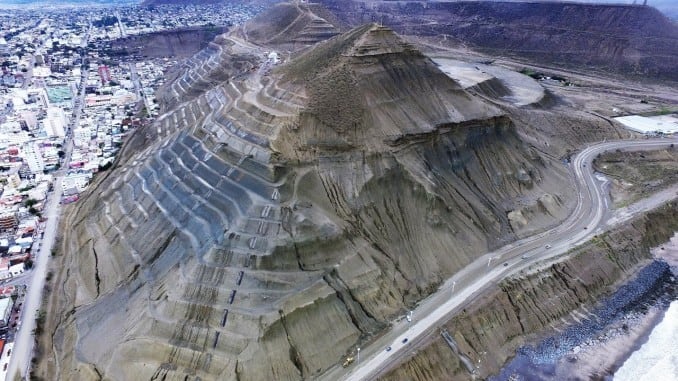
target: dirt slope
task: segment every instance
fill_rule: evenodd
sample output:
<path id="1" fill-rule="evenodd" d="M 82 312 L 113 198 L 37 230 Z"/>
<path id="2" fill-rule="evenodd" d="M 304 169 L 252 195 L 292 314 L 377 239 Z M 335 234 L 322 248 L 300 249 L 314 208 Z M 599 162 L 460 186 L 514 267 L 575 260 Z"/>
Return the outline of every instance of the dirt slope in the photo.
<path id="1" fill-rule="evenodd" d="M 471 46 L 494 55 L 506 55 L 583 70 L 590 69 L 628 74 L 640 77 L 662 78 L 678 81 L 678 26 L 653 7 L 624 5 L 547 2 L 485 2 L 479 1 L 439 2 L 367 2 L 331 0 L 320 0 L 321 3 L 345 22 L 356 25 L 377 20 L 403 34 L 431 37 L 438 40 Z"/>
<path id="2" fill-rule="evenodd" d="M 257 44 L 274 47 L 278 49 L 287 49 L 294 50 L 312 45 L 336 35 L 340 32 L 340 25 L 337 25 L 333 15 L 326 13 L 320 6 L 303 3 L 278 3 L 245 24 L 239 31 L 244 38 Z"/>
<path id="3" fill-rule="evenodd" d="M 196 56 L 159 95 L 164 112 L 153 127 L 137 132 L 126 145 L 118 165 L 90 191 L 67 216 L 46 331 L 49 351 L 41 375 L 60 379 L 241 380 L 307 380 L 344 359 L 345 355 L 433 290 L 444 279 L 490 249 L 516 239 L 519 230 L 543 229 L 564 219 L 573 203 L 570 176 L 558 158 L 520 137 L 530 130 L 534 139 L 548 135 L 540 119 L 515 124 L 510 116 L 486 99 L 467 92 L 389 29 L 370 24 L 331 39 L 275 71 L 260 70 L 265 49 L 254 47 L 233 36 L 222 36 Z M 525 226 L 515 227 L 507 214 L 523 207 L 533 211 Z M 572 124 L 604 135 L 616 132 L 612 127 L 599 128 L 582 119 Z M 593 135 L 575 134 L 582 141 Z M 342 113 L 329 112 L 339 106 Z"/>
<path id="4" fill-rule="evenodd" d="M 639 267 L 646 265 L 651 259 L 650 248 L 668 241 L 678 227 L 678 205 L 674 203 L 634 220 L 627 225 L 618 228 L 574 250 L 570 257 L 537 272 L 516 276 L 503 282 L 486 293 L 481 300 L 466 307 L 462 312 L 443 325 L 459 345 L 459 350 L 473 360 L 482 359 L 482 365 L 478 367 L 480 377 L 484 378 L 496 373 L 525 341 L 545 332 L 552 332 L 553 327 L 562 326 L 563 322 L 575 322 L 577 315 L 582 316 L 604 296 L 614 291 L 615 287 L 632 277 Z M 432 342 L 417 350 L 417 354 L 380 379 L 387 380 L 468 380 L 471 376 L 467 370 L 440 335 L 436 335 Z M 605 369 L 598 369 L 604 375 Z"/>

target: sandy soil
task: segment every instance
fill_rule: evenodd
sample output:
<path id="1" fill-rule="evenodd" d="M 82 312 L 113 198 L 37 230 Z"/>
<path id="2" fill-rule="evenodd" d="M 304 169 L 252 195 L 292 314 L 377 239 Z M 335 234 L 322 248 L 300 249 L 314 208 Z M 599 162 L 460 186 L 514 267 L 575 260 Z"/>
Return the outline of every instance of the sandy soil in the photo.
<path id="1" fill-rule="evenodd" d="M 544 96 L 544 88 L 535 80 L 527 76 L 502 66 L 477 63 L 471 63 L 445 57 L 443 53 L 437 53 L 433 60 L 445 74 L 458 81 L 464 88 L 468 88 L 497 77 L 513 94 L 502 98 L 502 100 L 518 106 L 528 105 L 540 101 Z"/>

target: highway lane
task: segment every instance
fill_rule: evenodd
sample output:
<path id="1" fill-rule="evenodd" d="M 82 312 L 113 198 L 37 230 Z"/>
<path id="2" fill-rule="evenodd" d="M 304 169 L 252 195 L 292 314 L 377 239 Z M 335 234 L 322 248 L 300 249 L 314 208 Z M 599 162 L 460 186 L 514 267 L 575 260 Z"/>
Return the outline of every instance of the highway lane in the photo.
<path id="1" fill-rule="evenodd" d="M 412 324 L 402 320 L 395 322 L 390 330 L 361 349 L 361 363 L 352 365 L 345 369 L 338 366 L 330 369 L 320 377 L 325 380 L 347 379 L 352 380 L 373 379 L 398 359 L 409 354 L 415 340 L 430 332 L 449 318 L 462 306 L 488 287 L 536 262 L 562 255 L 571 248 L 585 242 L 595 235 L 615 226 L 641 211 L 645 211 L 676 198 L 676 186 L 615 213 L 610 213 L 604 183 L 597 179 L 591 168 L 592 161 L 598 154 L 612 150 L 649 150 L 667 147 L 672 143 L 678 143 L 677 139 L 643 139 L 605 142 L 588 146 L 573 158 L 572 167 L 578 191 L 578 202 L 573 212 L 562 224 L 555 228 L 510 244 L 482 256 L 449 279 L 433 294 L 421 302 L 414 311 L 414 318 Z M 386 346 L 391 346 L 391 351 L 385 351 Z M 407 337 L 408 343 L 401 343 Z"/>

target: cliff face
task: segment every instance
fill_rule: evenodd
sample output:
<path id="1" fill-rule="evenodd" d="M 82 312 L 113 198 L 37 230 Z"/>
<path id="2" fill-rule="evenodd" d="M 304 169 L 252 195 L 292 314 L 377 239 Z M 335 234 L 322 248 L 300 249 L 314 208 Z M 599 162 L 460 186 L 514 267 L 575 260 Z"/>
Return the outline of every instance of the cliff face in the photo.
<path id="1" fill-rule="evenodd" d="M 473 46 L 478 49 L 496 55 L 507 55 L 576 68 L 592 68 L 637 75 L 678 80 L 678 26 L 654 8 L 641 6 L 544 2 L 380 2 L 374 5 L 356 1 L 320 0 L 321 3 L 345 21 L 353 25 L 374 21 L 382 22 L 400 33 L 446 39 Z"/>
<path id="2" fill-rule="evenodd" d="M 273 6 L 244 25 L 238 32 L 244 38 L 257 44 L 271 46 L 277 49 L 293 50 L 309 46 L 337 35 L 340 31 L 340 27 L 333 15 L 325 13 L 317 4 L 295 3 L 280 3 Z"/>
<path id="3" fill-rule="evenodd" d="M 180 59 L 190 57 L 206 47 L 218 34 L 224 33 L 227 29 L 226 27 L 214 27 L 210 28 L 189 28 L 135 35 L 126 38 L 116 39 L 111 42 L 111 54 L 118 56 L 138 55 L 153 58 L 172 57 Z"/>
<path id="4" fill-rule="evenodd" d="M 618 228 L 574 250 L 568 258 L 539 271 L 526 273 L 504 281 L 497 287 L 487 292 L 480 301 L 472 304 L 443 326 L 459 345 L 459 350 L 475 362 L 481 358 L 480 376 L 485 377 L 498 371 L 508 359 L 514 355 L 516 349 L 531 337 L 549 330 L 570 318 L 571 312 L 594 304 L 614 286 L 628 279 L 640 265 L 646 264 L 651 257 L 649 249 L 667 241 L 678 228 L 678 204 L 674 203 L 634 220 L 629 224 Z M 383 380 L 466 380 L 471 376 L 441 336 L 437 336 L 433 341 L 414 356 L 385 376 Z"/>
<path id="5" fill-rule="evenodd" d="M 60 379 L 143 379 L 182 380 L 188 377 L 225 380 L 309 379 L 341 360 L 364 337 L 378 333 L 391 319 L 431 292 L 443 280 L 487 250 L 517 238 L 506 214 L 520 205 L 539 202 L 546 194 L 557 200 L 538 223 L 556 224 L 572 204 L 567 172 L 561 164 L 521 140 L 511 119 L 485 100 L 465 92 L 425 57 L 387 29 L 370 25 L 336 37 L 270 74 L 258 69 L 264 49 L 224 35 L 191 60 L 191 65 L 160 91 L 163 113 L 153 127 L 138 132 L 126 144 L 119 163 L 66 218 L 61 260 L 51 302 L 48 347 L 54 350 L 45 374 Z M 345 85 L 355 102 L 352 115 L 326 115 L 325 109 L 340 97 L 331 90 L 344 91 Z M 324 64 L 335 76 L 304 69 Z M 369 88 L 358 83 L 370 79 Z"/>

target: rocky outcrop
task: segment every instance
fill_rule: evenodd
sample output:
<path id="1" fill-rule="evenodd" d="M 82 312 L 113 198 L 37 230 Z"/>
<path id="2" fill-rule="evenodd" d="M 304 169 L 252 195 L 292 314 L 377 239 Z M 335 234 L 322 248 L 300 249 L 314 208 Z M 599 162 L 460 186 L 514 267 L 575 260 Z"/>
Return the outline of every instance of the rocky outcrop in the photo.
<path id="1" fill-rule="evenodd" d="M 459 314 L 443 325 L 457 343 L 460 351 L 470 357 L 476 365 L 480 359 L 479 376 L 484 377 L 496 373 L 507 360 L 514 355 L 516 349 L 530 339 L 574 319 L 571 313 L 585 306 L 593 306 L 602 296 L 611 292 L 615 286 L 631 277 L 639 267 L 648 263 L 651 258 L 650 248 L 666 242 L 678 228 L 678 203 L 673 203 L 638 218 L 575 249 L 564 260 L 544 268 L 535 269 L 505 280 L 498 286 L 486 292 L 480 300 L 468 306 Z M 470 376 L 467 370 L 442 337 L 438 337 L 381 379 L 388 380 L 467 380 Z"/>
<path id="2" fill-rule="evenodd" d="M 171 57 L 177 59 L 183 59 L 191 57 L 204 48 L 218 35 L 224 33 L 229 28 L 223 27 L 216 27 L 206 28 L 197 27 L 195 28 L 186 28 L 148 33 L 121 38 L 111 41 L 110 55 L 122 58 L 129 56 L 141 56 L 151 58 L 158 58 Z"/>
<path id="3" fill-rule="evenodd" d="M 524 203 L 544 206 L 539 226 L 557 224 L 574 202 L 566 168 L 558 161 L 522 140 L 512 119 L 493 104 L 466 91 L 436 68 L 434 63 L 385 27 L 368 25 L 328 40 L 276 70 L 262 70 L 266 49 L 232 36 L 222 36 L 201 52 L 159 92 L 163 112 L 153 126 L 138 131 L 126 144 L 118 163 L 67 216 L 48 328 L 53 359 L 43 373 L 59 379 L 256 380 L 310 379 L 340 361 L 364 339 L 381 331 L 392 319 L 435 290 L 439 283 L 485 252 L 517 238 L 507 215 Z M 337 105 L 343 113 L 329 112 Z"/>
<path id="4" fill-rule="evenodd" d="M 246 39 L 259 45 L 270 46 L 277 49 L 294 50 L 310 46 L 316 43 L 330 38 L 340 33 L 340 27 L 332 16 L 323 11 L 318 4 L 294 3 L 280 3 L 273 6 L 244 25 L 238 32 Z"/>
<path id="5" fill-rule="evenodd" d="M 469 45 L 492 54 L 507 55 L 526 58 L 533 61 L 572 67 L 579 71 L 584 68 L 674 80 L 678 80 L 678 43 L 678 26 L 655 8 L 644 6 L 609 4 L 581 4 L 570 2 L 511 2 L 489 1 L 419 2 L 383 2 L 368 4 L 358 1 L 330 0 L 318 1 L 350 25 L 359 25 L 366 22 L 379 21 L 403 34 L 422 36 Z"/>

